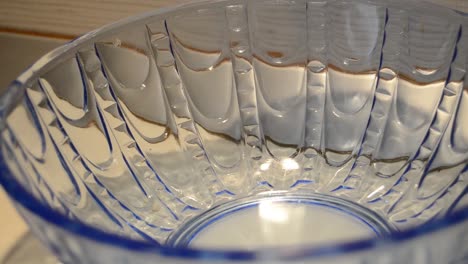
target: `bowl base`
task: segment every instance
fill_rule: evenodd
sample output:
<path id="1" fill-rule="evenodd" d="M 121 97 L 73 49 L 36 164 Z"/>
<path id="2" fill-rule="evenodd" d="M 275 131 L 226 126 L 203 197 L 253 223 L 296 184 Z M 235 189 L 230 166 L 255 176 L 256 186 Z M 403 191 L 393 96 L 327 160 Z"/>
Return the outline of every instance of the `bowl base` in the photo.
<path id="1" fill-rule="evenodd" d="M 362 206 L 340 198 L 317 194 L 306 194 L 283 192 L 269 192 L 232 201 L 216 206 L 184 224 L 168 238 L 167 244 L 172 246 L 201 248 L 247 250 L 253 250 L 262 248 L 299 245 L 315 246 L 361 239 L 389 234 L 393 229 L 383 218 Z"/>

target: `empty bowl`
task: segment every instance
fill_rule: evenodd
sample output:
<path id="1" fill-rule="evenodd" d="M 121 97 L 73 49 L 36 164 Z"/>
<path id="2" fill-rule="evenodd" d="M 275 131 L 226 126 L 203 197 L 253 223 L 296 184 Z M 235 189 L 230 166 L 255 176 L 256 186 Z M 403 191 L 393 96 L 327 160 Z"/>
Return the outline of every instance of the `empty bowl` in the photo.
<path id="1" fill-rule="evenodd" d="M 279 263 L 291 261 L 301 263 L 465 263 L 468 257 L 468 79 L 468 16 L 460 12 L 417 1 L 349 0 L 215 0 L 159 10 L 124 20 L 89 33 L 49 53 L 19 76 L 0 99 L 1 157 L 0 181 L 35 234 L 64 263 Z"/>

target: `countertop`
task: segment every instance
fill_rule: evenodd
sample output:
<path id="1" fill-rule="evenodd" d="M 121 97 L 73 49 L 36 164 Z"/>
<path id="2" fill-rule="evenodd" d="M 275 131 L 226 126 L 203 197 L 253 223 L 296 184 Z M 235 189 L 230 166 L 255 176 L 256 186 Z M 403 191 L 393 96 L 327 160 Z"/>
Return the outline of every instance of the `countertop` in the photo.
<path id="1" fill-rule="evenodd" d="M 2 93 L 9 83 L 28 66 L 48 51 L 65 42 L 65 40 L 5 33 L 0 33 L 0 88 Z M 10 249 L 14 246 L 16 241 L 25 234 L 28 230 L 27 226 L 17 213 L 2 187 L 0 187 L 0 210 L 1 214 L 0 221 L 0 264 Z"/>

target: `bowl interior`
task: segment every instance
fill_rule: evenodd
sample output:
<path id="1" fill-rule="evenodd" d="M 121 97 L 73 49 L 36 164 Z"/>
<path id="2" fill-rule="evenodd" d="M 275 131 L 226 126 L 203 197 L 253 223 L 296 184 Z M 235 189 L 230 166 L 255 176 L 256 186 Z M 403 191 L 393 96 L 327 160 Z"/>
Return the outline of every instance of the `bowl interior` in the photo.
<path id="1" fill-rule="evenodd" d="M 171 246 L 248 249 L 292 245 L 321 245 L 381 236 L 417 227 L 461 209 L 467 204 L 468 116 L 468 86 L 466 75 L 468 38 L 466 17 L 453 11 L 431 6 L 378 1 L 222 1 L 195 5 L 146 16 L 86 36 L 51 54 L 43 66 L 35 66 L 12 86 L 22 93 L 14 98 L 18 102 L 5 117 L 1 148 L 4 161 L 15 178 L 42 203 L 82 223 L 123 236 Z"/>

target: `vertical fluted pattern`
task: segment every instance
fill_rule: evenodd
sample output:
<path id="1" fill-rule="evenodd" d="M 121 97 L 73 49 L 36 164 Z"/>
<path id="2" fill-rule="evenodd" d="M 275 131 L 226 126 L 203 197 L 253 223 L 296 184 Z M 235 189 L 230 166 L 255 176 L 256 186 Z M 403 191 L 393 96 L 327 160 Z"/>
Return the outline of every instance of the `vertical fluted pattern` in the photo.
<path id="1" fill-rule="evenodd" d="M 291 191 L 316 192 L 341 197 L 358 203 L 378 213 L 398 228 L 406 229 L 445 215 L 466 204 L 468 145 L 468 86 L 467 82 L 468 40 L 466 18 L 455 14 L 447 19 L 413 9 L 360 1 L 330 0 L 292 1 L 260 0 L 224 2 L 205 8 L 189 8 L 174 14 L 136 22 L 113 34 L 108 34 L 85 46 L 30 82 L 20 103 L 8 116 L 2 136 L 2 151 L 10 170 L 41 202 L 70 217 L 106 230 L 136 238 L 164 243 L 167 237 L 183 223 L 220 203 L 265 191 Z"/>

